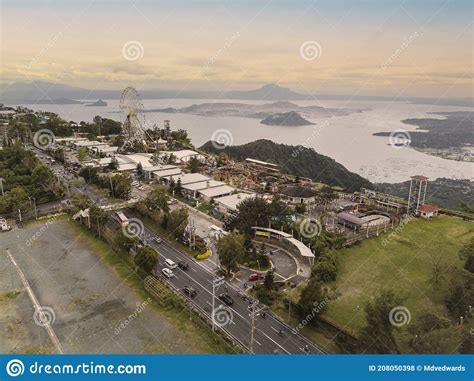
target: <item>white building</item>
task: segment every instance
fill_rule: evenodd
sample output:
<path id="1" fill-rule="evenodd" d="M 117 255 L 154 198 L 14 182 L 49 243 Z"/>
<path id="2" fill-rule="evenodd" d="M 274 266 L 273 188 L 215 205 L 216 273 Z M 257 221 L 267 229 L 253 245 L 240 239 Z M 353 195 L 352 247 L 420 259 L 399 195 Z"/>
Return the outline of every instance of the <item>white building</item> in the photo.
<path id="1" fill-rule="evenodd" d="M 238 193 L 230 195 L 216 198 L 215 197 L 214 202 L 219 212 L 226 217 L 230 215 L 237 215 L 238 211 L 237 206 L 243 201 L 250 198 L 254 198 L 256 194 L 250 193 Z"/>
<path id="2" fill-rule="evenodd" d="M 232 194 L 234 190 L 235 189 L 227 185 L 224 185 L 220 186 L 211 188 L 207 188 L 199 191 L 199 196 L 205 201 L 211 201 L 216 198 Z"/>

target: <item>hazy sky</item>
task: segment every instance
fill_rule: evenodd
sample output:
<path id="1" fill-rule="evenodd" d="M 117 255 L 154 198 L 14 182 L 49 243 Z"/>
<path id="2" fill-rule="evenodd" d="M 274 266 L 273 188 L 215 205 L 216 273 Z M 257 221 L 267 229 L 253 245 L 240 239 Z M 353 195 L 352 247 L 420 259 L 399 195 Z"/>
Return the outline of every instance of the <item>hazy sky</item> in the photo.
<path id="1" fill-rule="evenodd" d="M 253 0 L 227 1 L 114 1 L 110 0 L 54 1 L 2 0 L 1 5 L 2 19 L 1 82 L 45 80 L 91 88 L 118 89 L 130 85 L 143 89 L 157 88 L 225 90 L 256 87 L 266 83 L 278 83 L 301 91 L 333 93 L 459 97 L 473 97 L 473 1 L 426 0 L 314 1 Z"/>

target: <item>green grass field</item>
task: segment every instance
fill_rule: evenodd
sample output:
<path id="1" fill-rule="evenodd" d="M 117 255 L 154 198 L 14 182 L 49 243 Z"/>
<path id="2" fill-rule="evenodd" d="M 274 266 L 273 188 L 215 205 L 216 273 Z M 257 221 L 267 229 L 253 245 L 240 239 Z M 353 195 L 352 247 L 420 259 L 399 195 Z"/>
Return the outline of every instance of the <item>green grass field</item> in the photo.
<path id="1" fill-rule="evenodd" d="M 365 324 L 364 307 L 381 289 L 391 289 L 397 294 L 405 298 L 403 305 L 409 309 L 413 320 L 422 312 L 430 310 L 443 314 L 447 313 L 443 301 L 447 290 L 450 268 L 454 267 L 462 267 L 462 262 L 458 256 L 458 250 L 474 236 L 474 223 L 450 217 L 441 216 L 431 221 L 416 219 L 404 226 L 396 235 L 389 238 L 390 231 L 377 237 L 369 239 L 356 246 L 338 251 L 340 264 L 337 281 L 333 284 L 340 295 L 337 299 L 330 302 L 324 317 L 350 332 L 356 335 Z M 436 287 L 432 280 L 433 268 L 433 257 L 442 257 L 445 276 Z"/>

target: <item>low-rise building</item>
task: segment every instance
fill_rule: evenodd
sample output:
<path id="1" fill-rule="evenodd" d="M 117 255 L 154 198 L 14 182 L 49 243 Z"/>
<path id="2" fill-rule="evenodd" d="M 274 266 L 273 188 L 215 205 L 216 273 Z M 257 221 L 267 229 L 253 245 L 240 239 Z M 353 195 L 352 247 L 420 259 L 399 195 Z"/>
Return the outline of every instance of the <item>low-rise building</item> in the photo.
<path id="1" fill-rule="evenodd" d="M 234 190 L 235 189 L 227 185 L 223 185 L 221 186 L 204 189 L 199 191 L 199 196 L 205 201 L 211 201 L 216 198 L 232 194 Z"/>
<path id="2" fill-rule="evenodd" d="M 418 207 L 416 211 L 416 215 L 426 219 L 430 219 L 433 217 L 438 216 L 439 208 L 430 205 L 424 204 Z"/>
<path id="3" fill-rule="evenodd" d="M 287 200 L 290 204 L 311 204 L 315 203 L 318 192 L 313 188 L 297 185 L 288 185 L 279 191 L 279 193 L 283 199 Z"/>
<path id="4" fill-rule="evenodd" d="M 243 201 L 247 199 L 256 197 L 254 193 L 245 193 L 242 192 L 230 195 L 216 198 L 214 199 L 214 203 L 216 206 L 219 213 L 220 213 L 225 217 L 232 216 L 236 216 L 238 213 L 238 205 Z"/>

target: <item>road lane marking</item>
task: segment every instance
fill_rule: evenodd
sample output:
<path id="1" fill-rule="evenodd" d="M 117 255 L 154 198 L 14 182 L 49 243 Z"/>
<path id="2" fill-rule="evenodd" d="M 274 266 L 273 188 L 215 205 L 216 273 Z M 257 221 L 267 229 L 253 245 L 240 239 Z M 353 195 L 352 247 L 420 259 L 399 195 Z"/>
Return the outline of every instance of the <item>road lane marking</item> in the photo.
<path id="1" fill-rule="evenodd" d="M 15 268 L 22 281 L 24 286 L 27 291 L 36 311 L 41 311 L 41 307 L 34 293 L 29 284 L 29 283 L 24 274 L 16 262 L 9 250 L 7 248 L 6 252 Z M 47 318 L 42 323 L 46 329 L 50 338 L 55 346 L 57 350 L 60 354 L 64 353 L 61 345 Z"/>

